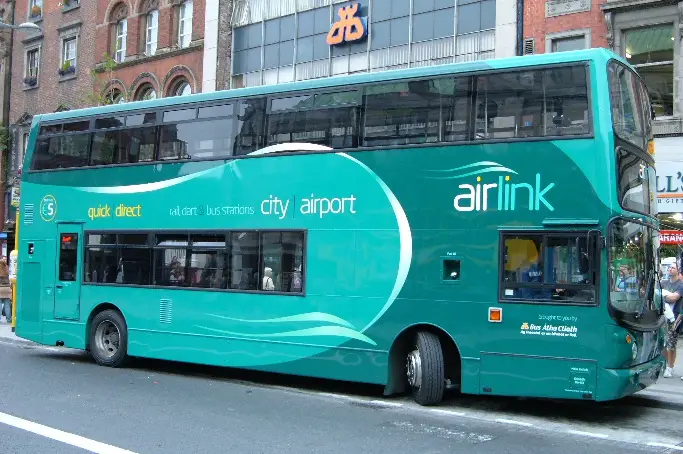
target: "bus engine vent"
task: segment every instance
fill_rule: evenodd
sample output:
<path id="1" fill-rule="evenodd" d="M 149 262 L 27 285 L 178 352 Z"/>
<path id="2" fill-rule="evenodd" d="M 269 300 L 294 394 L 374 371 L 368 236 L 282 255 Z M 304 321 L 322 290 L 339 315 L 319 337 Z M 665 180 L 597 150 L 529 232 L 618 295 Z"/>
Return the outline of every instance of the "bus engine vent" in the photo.
<path id="1" fill-rule="evenodd" d="M 172 321 L 172 300 L 168 299 L 160 299 L 160 323 L 165 324 L 170 324 Z"/>
<path id="2" fill-rule="evenodd" d="M 24 225 L 29 225 L 33 224 L 34 216 L 34 204 L 25 204 L 24 207 L 23 213 L 21 213 L 22 218 L 23 216 L 23 221 Z"/>

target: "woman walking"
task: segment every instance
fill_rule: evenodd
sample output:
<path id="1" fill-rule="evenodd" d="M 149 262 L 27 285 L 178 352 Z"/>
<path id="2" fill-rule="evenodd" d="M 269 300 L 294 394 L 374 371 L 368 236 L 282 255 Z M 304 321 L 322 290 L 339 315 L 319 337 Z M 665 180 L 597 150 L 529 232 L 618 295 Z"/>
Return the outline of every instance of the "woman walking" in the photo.
<path id="1" fill-rule="evenodd" d="M 9 278 L 9 270 L 7 262 L 7 258 L 3 256 L 4 257 L 0 257 L 0 318 L 2 314 L 4 314 L 8 323 L 12 323 L 12 303 L 11 299 L 12 295 Z"/>

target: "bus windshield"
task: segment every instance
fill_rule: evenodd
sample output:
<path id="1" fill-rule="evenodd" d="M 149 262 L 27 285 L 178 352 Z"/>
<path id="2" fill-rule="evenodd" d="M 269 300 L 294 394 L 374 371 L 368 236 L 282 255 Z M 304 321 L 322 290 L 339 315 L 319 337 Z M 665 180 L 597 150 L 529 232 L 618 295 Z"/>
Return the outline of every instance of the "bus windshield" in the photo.
<path id="1" fill-rule="evenodd" d="M 636 321 L 646 318 L 653 318 L 658 319 L 659 308 L 654 297 L 658 280 L 656 266 L 658 262 L 659 236 L 657 231 L 651 227 L 624 219 L 617 219 L 612 226 L 610 236 L 610 304 L 623 319 Z"/>
<path id="2" fill-rule="evenodd" d="M 651 133 L 650 101 L 645 86 L 635 73 L 622 64 L 612 61 L 609 65 L 608 73 L 609 77 L 610 93 L 613 127 L 615 134 L 621 139 L 644 151 L 647 150 L 648 143 Z"/>

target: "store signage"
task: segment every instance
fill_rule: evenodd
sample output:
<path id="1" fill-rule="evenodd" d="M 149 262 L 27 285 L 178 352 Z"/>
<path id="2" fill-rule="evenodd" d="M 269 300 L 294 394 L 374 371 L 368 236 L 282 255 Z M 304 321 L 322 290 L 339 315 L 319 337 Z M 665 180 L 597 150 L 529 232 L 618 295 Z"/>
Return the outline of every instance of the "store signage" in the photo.
<path id="1" fill-rule="evenodd" d="M 673 245 L 683 244 L 683 231 L 671 230 L 660 230 L 660 244 L 664 244 Z"/>
<path id="2" fill-rule="evenodd" d="M 13 186 L 11 190 L 11 203 L 10 201 L 11 206 L 15 207 L 19 207 L 20 203 L 20 188 L 16 186 Z"/>
<path id="3" fill-rule="evenodd" d="M 344 43 L 351 43 L 359 41 L 365 38 L 368 33 L 367 18 L 358 16 L 360 9 L 359 3 L 352 3 L 338 9 L 339 20 L 333 23 L 327 37 L 327 44 L 331 46 L 338 45 Z"/>
<path id="4" fill-rule="evenodd" d="M 683 162 L 665 161 L 656 161 L 656 189 L 658 202 L 657 207 L 659 213 L 672 213 L 683 212 Z"/>

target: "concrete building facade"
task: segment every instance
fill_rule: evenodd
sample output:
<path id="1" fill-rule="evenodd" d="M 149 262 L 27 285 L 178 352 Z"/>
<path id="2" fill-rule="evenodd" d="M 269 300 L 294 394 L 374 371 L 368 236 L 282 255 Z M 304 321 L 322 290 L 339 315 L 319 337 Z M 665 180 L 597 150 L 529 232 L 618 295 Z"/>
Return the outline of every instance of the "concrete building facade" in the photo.
<path id="1" fill-rule="evenodd" d="M 518 33 L 518 2 L 513 0 L 361 0 L 352 2 L 335 0 L 286 0 L 275 2 L 264 0 L 236 0 L 232 6 L 230 25 L 221 22 L 219 33 L 221 38 L 232 30 L 229 46 L 223 44 L 221 50 L 231 47 L 231 61 L 219 50 L 217 78 L 231 88 L 281 83 L 362 72 L 386 70 L 517 55 L 522 40 Z M 347 8 L 353 8 L 353 13 L 348 19 L 360 19 L 364 25 L 360 38 L 331 44 L 327 36 L 333 28 L 343 24 Z"/>

